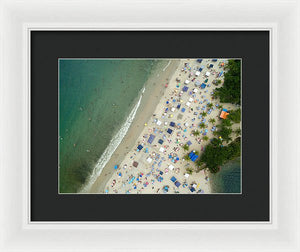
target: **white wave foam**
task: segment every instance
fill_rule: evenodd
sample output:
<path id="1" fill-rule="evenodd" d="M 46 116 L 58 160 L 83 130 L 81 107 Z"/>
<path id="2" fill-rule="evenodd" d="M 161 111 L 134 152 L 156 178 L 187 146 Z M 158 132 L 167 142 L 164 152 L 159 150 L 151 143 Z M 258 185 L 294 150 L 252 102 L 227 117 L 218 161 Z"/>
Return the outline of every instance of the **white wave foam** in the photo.
<path id="1" fill-rule="evenodd" d="M 145 91 L 145 87 L 143 87 L 142 92 L 140 96 L 138 101 L 134 107 L 119 131 L 118 132 L 111 140 L 109 144 L 97 162 L 89 178 L 87 183 L 83 188 L 80 193 L 87 193 L 95 182 L 101 173 L 103 169 L 110 159 L 112 155 L 115 151 L 125 136 L 127 132 L 135 117 L 137 111 L 140 105 L 142 98 L 143 95 Z"/>
<path id="2" fill-rule="evenodd" d="M 166 66 L 163 70 L 164 71 L 167 69 L 171 62 L 171 60 L 169 60 L 168 64 Z"/>

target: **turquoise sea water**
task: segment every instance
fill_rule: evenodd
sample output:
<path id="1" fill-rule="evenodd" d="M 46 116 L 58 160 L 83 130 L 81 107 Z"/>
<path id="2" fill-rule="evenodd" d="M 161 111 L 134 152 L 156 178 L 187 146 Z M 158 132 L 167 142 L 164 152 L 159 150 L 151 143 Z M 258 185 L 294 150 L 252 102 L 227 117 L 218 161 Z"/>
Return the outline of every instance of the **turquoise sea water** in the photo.
<path id="1" fill-rule="evenodd" d="M 236 160 L 231 161 L 222 166 L 220 171 L 218 173 L 214 174 L 210 174 L 210 181 L 212 188 L 212 192 L 215 193 L 241 193 L 241 163 L 240 159 L 236 159 Z"/>
<path id="2" fill-rule="evenodd" d="M 89 174 L 102 154 L 112 138 L 120 128 L 124 122 L 137 101 L 140 93 L 151 72 L 158 64 L 162 64 L 163 61 L 147 60 L 66 60 L 61 59 L 59 63 L 59 191 L 62 193 L 75 193 L 85 183 Z"/>

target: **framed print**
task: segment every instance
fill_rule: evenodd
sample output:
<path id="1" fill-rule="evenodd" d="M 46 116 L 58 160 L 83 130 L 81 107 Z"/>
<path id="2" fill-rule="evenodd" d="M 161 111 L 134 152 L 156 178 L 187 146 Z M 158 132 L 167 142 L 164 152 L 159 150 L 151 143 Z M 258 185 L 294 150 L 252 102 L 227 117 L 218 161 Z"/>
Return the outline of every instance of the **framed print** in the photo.
<path id="1" fill-rule="evenodd" d="M 275 4 L 264 0 L 254 4 L 248 1 L 229 3 L 168 2 L 168 7 L 157 3 L 111 2 L 82 1 L 71 3 L 5 1 L 1 6 L 1 94 L 1 138 L 4 142 L 1 146 L 1 251 L 59 251 L 67 249 L 82 251 L 102 250 L 109 251 L 145 250 L 154 251 L 231 251 L 235 249 L 253 251 L 267 251 L 275 248 L 279 251 L 299 251 L 299 174 L 297 170 L 299 163 L 299 136 L 295 133 L 300 125 L 296 115 L 299 108 L 299 92 L 297 71 L 299 64 L 295 53 L 299 53 L 299 3 L 291 1 L 280 1 Z M 185 12 L 185 18 L 178 19 Z"/>
<path id="2" fill-rule="evenodd" d="M 59 154 L 58 193 L 155 194 L 226 193 L 242 193 L 241 176 L 241 79 L 242 59 L 215 59 L 117 58 L 110 59 L 102 58 L 60 58 L 58 61 L 59 77 Z M 216 156 L 222 157 L 219 162 L 215 164 Z M 214 188 L 209 184 L 210 179 L 214 181 Z M 95 99 L 102 103 L 95 106 Z M 226 163 L 225 169 L 220 167 Z M 229 89 L 233 93 L 226 93 Z M 101 83 L 96 79 L 102 79 Z M 231 85 L 236 86 L 230 89 Z"/>
<path id="3" fill-rule="evenodd" d="M 42 94 L 32 98 L 31 119 L 32 164 L 31 169 L 31 221 L 231 221 L 253 221 L 270 222 L 269 171 L 269 31 L 263 31 L 66 31 L 30 31 L 31 49 L 31 93 Z M 201 58 L 186 58 L 185 55 L 193 55 L 196 50 Z M 227 50 L 215 52 L 220 42 Z M 126 200 L 127 208 L 120 213 L 119 208 Z M 44 176 L 50 178 L 41 185 L 39 178 Z M 161 206 L 163 210 L 152 215 L 157 206 Z M 143 211 L 135 211 L 142 205 L 147 209 Z M 183 40 L 190 40 L 188 50 Z M 255 140 L 257 136 L 261 139 L 260 146 Z M 254 154 L 261 164 L 254 163 Z M 47 164 L 43 161 L 46 156 L 50 156 Z M 52 149 L 41 148 L 46 143 Z M 220 57 L 208 58 L 215 53 Z M 255 72 L 259 79 L 249 73 Z M 147 53 L 142 49 L 147 44 Z M 198 41 L 203 41 L 200 49 Z M 259 69 L 256 62 L 260 58 Z M 41 136 L 46 129 L 47 135 Z M 224 210 L 219 213 L 220 206 Z M 200 208 L 203 214 L 199 215 Z"/>

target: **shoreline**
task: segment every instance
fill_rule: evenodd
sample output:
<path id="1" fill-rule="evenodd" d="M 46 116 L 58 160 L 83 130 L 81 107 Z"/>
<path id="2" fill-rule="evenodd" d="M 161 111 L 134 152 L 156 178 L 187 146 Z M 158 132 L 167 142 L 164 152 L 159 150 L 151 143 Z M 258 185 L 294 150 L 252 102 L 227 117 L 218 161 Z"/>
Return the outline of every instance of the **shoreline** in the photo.
<path id="1" fill-rule="evenodd" d="M 191 150 L 200 148 L 199 143 L 194 141 L 192 135 L 193 125 L 192 127 L 191 122 L 194 116 L 192 106 L 194 106 L 194 102 L 187 106 L 188 99 L 191 92 L 195 87 L 193 83 L 188 84 L 183 84 L 184 80 L 195 78 L 190 73 L 186 66 L 191 63 L 195 64 L 194 60 L 186 59 L 181 59 L 180 63 L 171 78 L 168 86 L 165 90 L 164 94 L 159 101 L 151 118 L 147 121 L 147 125 L 143 126 L 143 130 L 136 141 L 133 147 L 123 160 L 118 169 L 113 172 L 113 176 L 100 193 L 107 193 L 128 194 L 133 193 L 142 194 L 165 193 L 163 188 L 167 186 L 169 192 L 183 194 L 190 193 L 188 184 L 193 183 L 196 189 L 202 193 L 211 193 L 211 189 L 207 174 L 204 170 L 199 172 L 195 172 L 191 175 L 186 174 L 186 169 L 196 166 L 193 162 L 186 161 L 183 157 L 186 153 L 182 147 L 183 143 L 192 140 Z M 154 142 L 149 144 L 147 139 L 151 133 L 156 135 Z M 175 187 L 172 178 L 176 178 L 180 187 Z M 142 145 L 145 147 L 142 151 L 137 152 L 137 146 Z M 189 87 L 190 91 L 186 92 L 179 91 L 184 87 Z M 164 139 L 163 144 L 156 144 L 159 138 Z M 174 132 L 169 133 L 165 132 L 171 127 Z M 176 108 L 178 103 L 182 105 L 180 109 Z M 138 167 L 134 167 L 134 162 L 138 162 Z M 185 113 L 181 112 L 182 107 L 186 109 Z M 179 86 L 176 79 L 181 79 Z M 169 125 L 172 121 L 176 124 L 172 126 Z M 177 155 L 178 161 L 173 160 Z M 145 152 L 146 147 L 150 152 Z M 156 124 L 159 120 L 162 124 Z M 177 117 L 181 114 L 181 118 Z"/>
<path id="2" fill-rule="evenodd" d="M 133 147 L 139 136 L 144 128 L 144 124 L 149 120 L 159 103 L 161 99 L 164 95 L 166 91 L 165 84 L 168 83 L 173 76 L 181 61 L 176 59 L 177 60 L 170 60 L 163 70 L 159 69 L 155 69 L 148 79 L 145 83 L 145 91 L 142 98 L 141 102 L 134 119 L 127 132 L 123 139 L 116 149 L 107 163 L 102 170 L 100 174 L 92 185 L 87 193 L 103 193 L 106 185 L 109 180 L 110 180 L 114 173 L 114 166 L 119 165 Z"/>
<path id="3" fill-rule="evenodd" d="M 212 194 L 242 194 L 242 181 L 241 179 L 239 184 L 240 190 L 240 192 L 235 192 L 225 191 L 229 189 L 227 187 L 230 185 L 225 183 L 224 176 L 228 176 L 228 172 L 229 174 L 230 172 L 232 177 L 232 171 L 236 172 L 240 172 L 241 175 L 242 173 L 242 168 L 241 157 L 237 157 L 237 158 L 230 160 L 221 166 L 221 171 L 215 174 L 213 174 L 209 173 L 209 178 L 211 186 L 212 192 Z M 214 190 L 217 190 L 221 188 L 222 192 L 217 192 Z M 231 187 L 236 185 L 234 180 L 232 185 L 231 183 Z M 240 169 L 236 169 L 238 163 Z"/>
<path id="4" fill-rule="evenodd" d="M 171 73 L 171 67 L 166 71 L 169 75 L 167 86 L 166 83 L 164 71 L 167 67 L 161 66 L 160 73 L 152 76 L 154 80 L 160 80 L 160 86 L 147 90 L 143 103 L 140 107 L 130 131 L 125 137 L 112 158 L 103 171 L 92 188 L 91 193 L 120 194 L 152 194 L 173 193 L 188 194 L 192 193 L 209 194 L 214 194 L 211 181 L 209 177 L 209 172 L 205 169 L 199 170 L 194 158 L 190 161 L 188 155 L 197 155 L 196 160 L 205 149 L 210 139 L 214 138 L 214 132 L 222 120 L 219 115 L 223 109 L 234 110 L 238 107 L 234 104 L 222 103 L 214 97 L 214 91 L 217 85 L 213 85 L 215 80 L 221 80 L 221 85 L 224 77 L 224 63 L 218 62 L 215 68 L 209 66 L 217 60 L 206 59 L 199 63 L 194 59 L 180 59 L 176 68 Z M 240 127 L 237 123 L 233 128 Z"/>

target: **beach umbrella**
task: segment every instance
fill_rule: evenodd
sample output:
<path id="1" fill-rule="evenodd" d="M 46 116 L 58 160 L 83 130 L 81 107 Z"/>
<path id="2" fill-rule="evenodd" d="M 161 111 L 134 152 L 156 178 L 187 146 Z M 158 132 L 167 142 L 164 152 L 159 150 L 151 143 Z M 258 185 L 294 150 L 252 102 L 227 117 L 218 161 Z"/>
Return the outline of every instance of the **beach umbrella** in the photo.
<path id="1" fill-rule="evenodd" d="M 114 169 L 118 169 L 118 165 L 116 165 L 115 164 Z"/>
<path id="2" fill-rule="evenodd" d="M 190 191 L 193 192 L 196 190 L 192 187 L 190 187 Z"/>
<path id="3" fill-rule="evenodd" d="M 180 182 L 176 181 L 175 184 L 176 187 L 178 187 L 182 184 Z"/>

